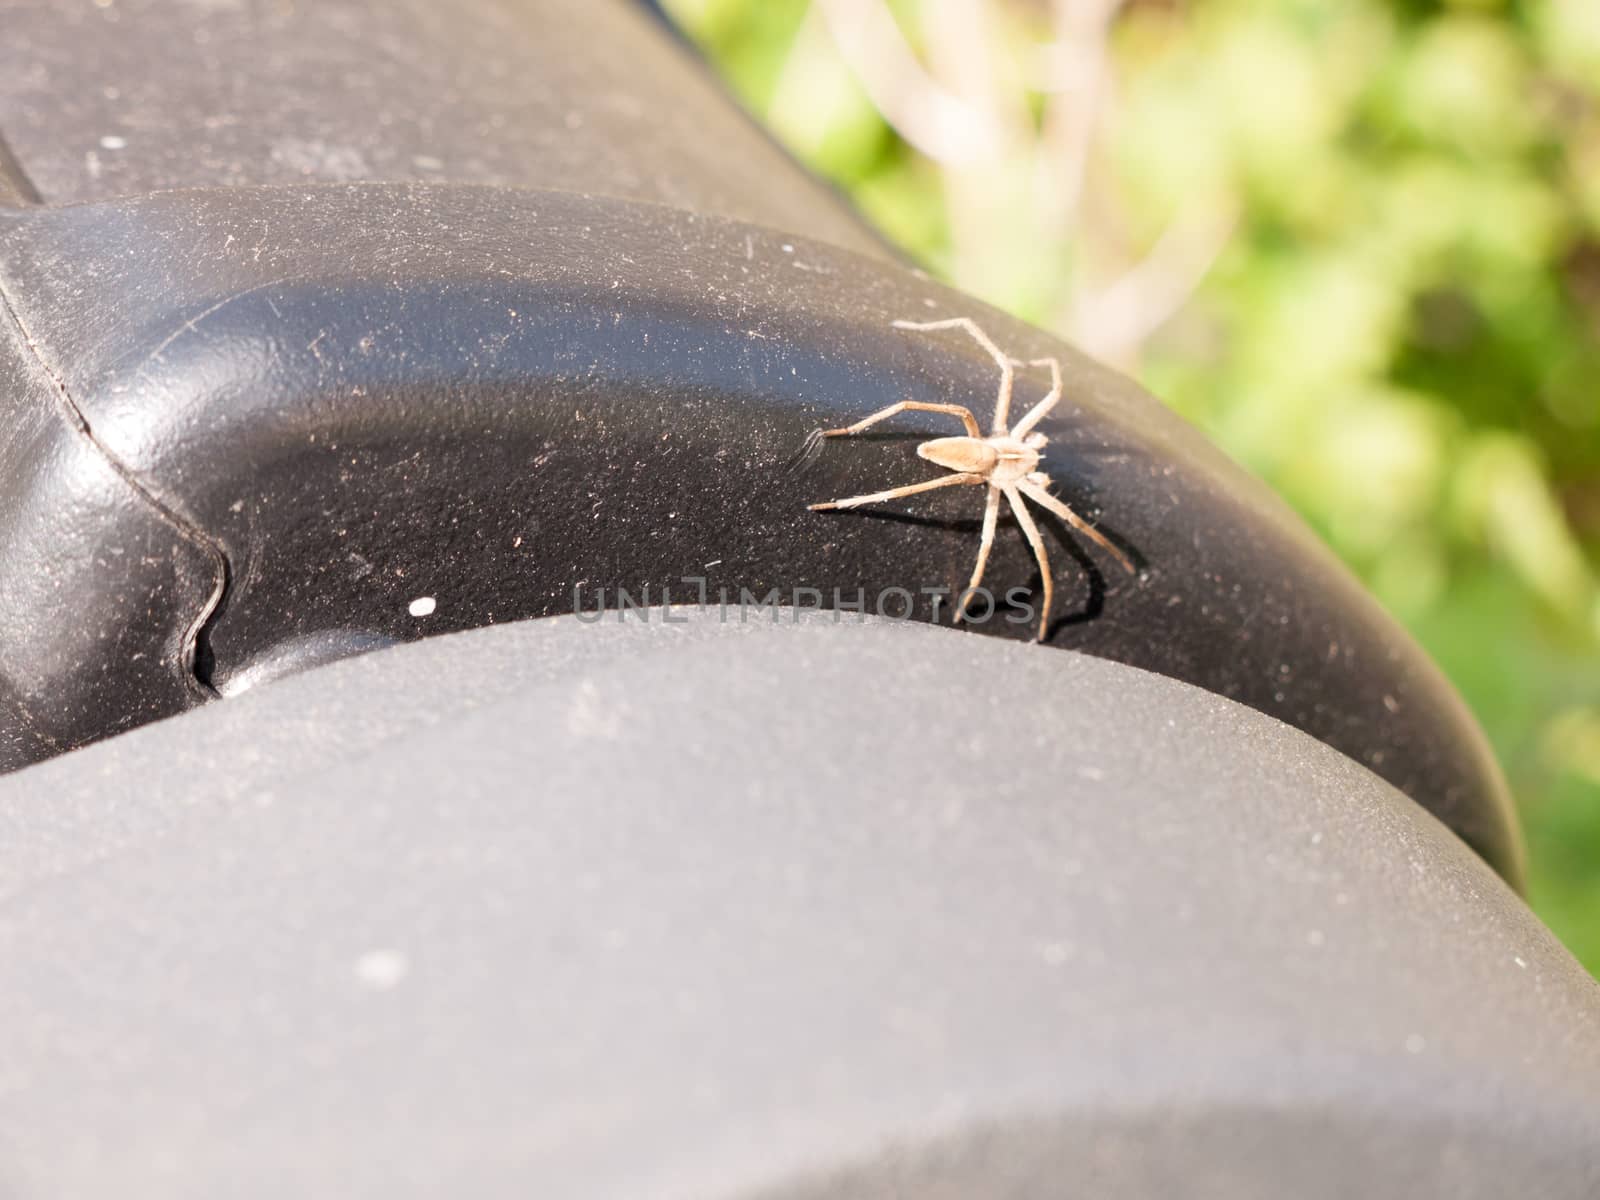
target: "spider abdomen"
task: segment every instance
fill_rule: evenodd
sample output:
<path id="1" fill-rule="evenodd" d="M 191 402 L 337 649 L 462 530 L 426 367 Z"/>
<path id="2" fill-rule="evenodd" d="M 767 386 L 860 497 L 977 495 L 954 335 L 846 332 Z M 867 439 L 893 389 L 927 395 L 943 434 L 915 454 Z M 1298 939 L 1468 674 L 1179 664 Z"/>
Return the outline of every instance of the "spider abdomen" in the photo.
<path id="1" fill-rule="evenodd" d="M 957 436 L 934 439 L 921 443 L 916 450 L 919 456 L 953 471 L 976 474 L 988 475 L 1000 461 L 1000 451 L 987 440 L 968 436 Z"/>

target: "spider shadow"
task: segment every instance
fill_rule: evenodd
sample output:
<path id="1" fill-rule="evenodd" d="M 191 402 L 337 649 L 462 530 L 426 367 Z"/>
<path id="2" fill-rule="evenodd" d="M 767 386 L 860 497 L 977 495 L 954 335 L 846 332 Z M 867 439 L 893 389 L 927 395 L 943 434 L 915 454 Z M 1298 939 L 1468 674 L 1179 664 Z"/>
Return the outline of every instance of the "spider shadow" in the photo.
<path id="1" fill-rule="evenodd" d="M 1103 614 L 1108 581 L 1098 563 L 1063 521 L 1051 513 L 1035 510 L 1034 518 L 1041 528 L 1041 533 L 1047 533 L 1083 572 L 1087 583 L 1087 594 L 1083 604 L 1077 611 L 1065 613 L 1051 620 L 1047 626 L 1044 641 L 1048 643 L 1063 629 L 1093 621 Z M 1036 562 L 1029 580 L 1030 592 L 1035 600 L 1042 599 L 1043 577 Z M 1107 537 L 1120 547 L 1120 541 Z"/>
<path id="2" fill-rule="evenodd" d="M 1042 531 L 1056 543 L 1055 548 L 1063 550 L 1084 574 L 1088 587 L 1087 595 L 1080 609 L 1053 619 L 1047 627 L 1044 641 L 1049 642 L 1063 629 L 1095 620 L 1103 614 L 1109 580 L 1098 563 L 1067 524 L 1051 513 L 1035 507 L 1029 510 Z M 872 508 L 839 511 L 836 516 L 864 518 L 913 527 L 936 529 L 981 536 L 982 520 L 977 518 L 944 518 Z M 1140 575 L 1147 566 L 1147 560 L 1123 538 L 1100 523 L 1095 528 L 1112 543 L 1129 556 Z M 1042 600 L 1043 576 L 1035 561 L 1028 579 L 1027 590 L 1034 601 Z M 1014 529 L 1018 538 L 1025 541 L 1013 514 L 1006 510 L 1000 518 L 996 534 L 997 542 L 1002 529 Z"/>
<path id="3" fill-rule="evenodd" d="M 982 523 L 981 518 L 945 518 L 866 507 L 852 509 L 841 509 L 830 515 L 837 517 L 869 518 L 894 524 L 981 535 Z"/>
<path id="4" fill-rule="evenodd" d="M 1084 573 L 1088 586 L 1088 594 L 1082 607 L 1052 620 L 1046 630 L 1045 642 L 1050 642 L 1062 629 L 1090 622 L 1102 615 L 1110 580 L 1098 561 L 1085 545 L 1085 540 L 1068 526 L 1066 522 L 1046 511 L 1035 509 L 1033 515 L 1042 532 L 1046 530 Z M 1135 570 L 1127 577 L 1134 582 L 1142 578 L 1149 564 L 1147 558 L 1125 538 L 1101 522 L 1096 522 L 1094 528 L 1104 538 L 1128 557 Z M 1036 596 L 1042 591 L 1042 576 L 1036 565 L 1029 584 Z M 1110 579 L 1126 575 L 1119 564 Z M 1076 512 L 1080 506 L 1069 504 Z"/>

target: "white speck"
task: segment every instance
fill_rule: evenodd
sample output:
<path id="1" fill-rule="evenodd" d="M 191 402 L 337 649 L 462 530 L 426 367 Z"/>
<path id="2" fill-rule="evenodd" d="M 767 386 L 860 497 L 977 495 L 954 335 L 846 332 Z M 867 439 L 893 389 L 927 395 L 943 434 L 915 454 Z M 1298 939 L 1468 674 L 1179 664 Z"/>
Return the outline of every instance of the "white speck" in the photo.
<path id="1" fill-rule="evenodd" d="M 1386 694 L 1382 697 L 1382 701 L 1386 710 L 1392 714 L 1400 712 L 1400 705 L 1397 699 L 1390 694 Z"/>
<path id="2" fill-rule="evenodd" d="M 703 564 L 703 569 L 707 569 L 721 564 L 724 561 L 720 558 Z"/>
<path id="3" fill-rule="evenodd" d="M 1312 845 L 1319 845 L 1323 839 L 1323 834 L 1319 831 L 1312 833 L 1310 840 Z"/>
<path id="4" fill-rule="evenodd" d="M 1524 959 L 1519 956 L 1514 956 L 1513 960 L 1519 968 L 1526 969 L 1527 963 Z"/>
<path id="5" fill-rule="evenodd" d="M 601 740 L 616 740 L 621 737 L 622 715 L 614 702 L 609 702 L 592 680 L 584 679 L 578 685 L 566 718 L 566 729 L 576 736 Z"/>
<path id="6" fill-rule="evenodd" d="M 1423 1053 L 1427 1044 L 1425 1038 L 1419 1034 L 1414 1033 L 1407 1036 L 1404 1042 L 1404 1048 L 1406 1052 L 1414 1055 Z"/>
<path id="7" fill-rule="evenodd" d="M 242 511 L 244 506 L 244 501 L 241 499 L 233 502 L 230 506 L 230 511 L 234 513 L 238 513 Z"/>
<path id="8" fill-rule="evenodd" d="M 416 155 L 411 159 L 413 166 L 420 170 L 431 171 L 437 171 L 442 170 L 444 165 L 442 161 L 436 157 L 424 155 Z"/>
<path id="9" fill-rule="evenodd" d="M 126 140 L 122 137 L 114 135 L 106 135 L 99 139 L 100 148 L 110 151 L 120 150 L 126 148 L 127 144 Z"/>
<path id="10" fill-rule="evenodd" d="M 1059 942 L 1044 943 L 1040 948 L 1040 955 L 1044 962 L 1052 966 L 1057 966 L 1067 961 L 1072 955 L 1072 946 Z"/>
<path id="11" fill-rule="evenodd" d="M 436 599 L 430 596 L 423 596 L 412 600 L 409 605 L 409 613 L 414 617 L 426 617 L 432 614 L 436 608 Z"/>
<path id="12" fill-rule="evenodd" d="M 521 547 L 523 539 L 521 535 L 517 535 L 514 539 L 513 544 L 513 548 Z"/>
<path id="13" fill-rule="evenodd" d="M 794 252 L 794 245 L 786 243 L 782 245 L 782 250 L 784 253 L 791 254 Z"/>
<path id="14" fill-rule="evenodd" d="M 376 991 L 388 991 L 400 983 L 409 973 L 410 965 L 405 955 L 395 950 L 381 949 L 366 952 L 357 959 L 353 969 L 357 978 L 363 985 Z"/>

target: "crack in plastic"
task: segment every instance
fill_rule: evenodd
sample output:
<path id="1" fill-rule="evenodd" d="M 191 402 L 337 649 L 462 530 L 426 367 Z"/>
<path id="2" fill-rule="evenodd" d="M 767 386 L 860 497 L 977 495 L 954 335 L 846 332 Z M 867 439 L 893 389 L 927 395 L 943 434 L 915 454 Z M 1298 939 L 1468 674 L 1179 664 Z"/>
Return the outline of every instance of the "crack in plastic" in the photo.
<path id="1" fill-rule="evenodd" d="M 199 700 L 217 699 L 219 694 L 201 672 L 203 643 L 210 620 L 220 609 L 231 577 L 230 566 L 222 542 L 164 502 L 135 472 L 96 437 L 88 420 L 72 396 L 63 375 L 46 359 L 4 281 L 0 276 L 0 303 L 17 329 L 25 346 L 50 382 L 66 420 L 130 489 L 182 538 L 199 549 L 211 561 L 214 579 L 211 593 L 185 631 L 180 649 L 180 667 L 188 690 Z"/>

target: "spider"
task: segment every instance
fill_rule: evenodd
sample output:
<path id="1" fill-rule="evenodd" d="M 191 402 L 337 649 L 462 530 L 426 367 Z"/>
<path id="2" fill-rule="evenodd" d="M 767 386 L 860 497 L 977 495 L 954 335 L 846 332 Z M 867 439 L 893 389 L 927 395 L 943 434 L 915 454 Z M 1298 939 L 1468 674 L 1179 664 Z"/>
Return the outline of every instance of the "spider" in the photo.
<path id="1" fill-rule="evenodd" d="M 1047 437 L 1032 430 L 1062 397 L 1060 361 L 1052 357 L 1024 362 L 1009 359 L 972 319 L 963 317 L 923 323 L 900 320 L 892 322 L 896 329 L 921 332 L 963 329 L 997 362 L 1001 375 L 991 432 L 986 438 L 969 408 L 960 405 L 901 400 L 847 427 L 821 431 L 820 437 L 851 436 L 904 411 L 927 411 L 955 416 L 963 422 L 967 435 L 931 439 L 917 446 L 918 456 L 956 473 L 895 489 L 809 505 L 812 511 L 852 508 L 955 485 L 986 485 L 988 490 L 978 557 L 971 580 L 956 609 L 955 622 L 960 623 L 983 576 L 995 536 L 1001 498 L 1003 494 L 1034 553 L 1042 575 L 1044 598 L 1036 640 L 1045 639 L 1053 598 L 1053 581 L 1047 551 L 1024 498 L 1033 500 L 1099 545 L 1131 574 L 1136 570 L 1130 558 L 1048 491 L 1052 481 L 1037 468 Z M 1013 427 L 1007 427 L 1016 366 L 1049 367 L 1052 383 L 1049 393 Z"/>

